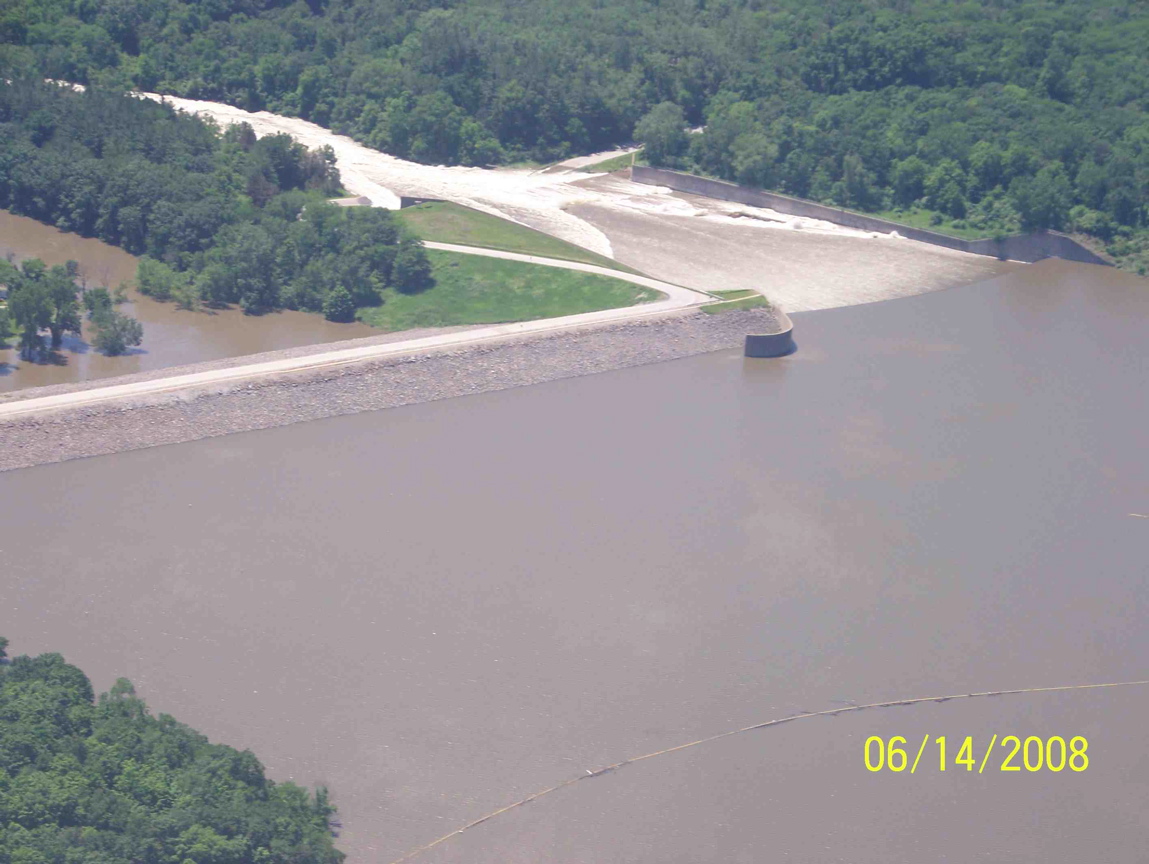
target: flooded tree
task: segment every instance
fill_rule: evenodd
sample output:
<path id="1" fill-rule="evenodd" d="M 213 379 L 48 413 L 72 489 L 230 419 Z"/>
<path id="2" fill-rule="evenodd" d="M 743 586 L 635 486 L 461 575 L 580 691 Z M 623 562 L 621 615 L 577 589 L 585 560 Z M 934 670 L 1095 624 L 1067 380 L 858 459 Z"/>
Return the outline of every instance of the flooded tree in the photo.
<path id="1" fill-rule="evenodd" d="M 126 353 L 129 348 L 141 345 L 143 337 L 143 328 L 141 323 L 136 319 L 118 311 L 112 303 L 98 305 L 90 314 L 90 318 L 95 328 L 94 344 L 97 349 L 108 356 L 117 356 Z"/>
<path id="2" fill-rule="evenodd" d="M 66 333 L 82 334 L 81 308 L 87 308 L 89 318 L 96 327 L 96 348 L 109 355 L 123 354 L 130 346 L 140 345 L 142 338 L 142 325 L 133 318 L 118 312 L 114 306 L 126 300 L 122 289 L 113 294 L 103 287 L 81 292 L 76 282 L 79 277 L 79 267 L 74 261 L 48 267 L 40 259 L 30 258 L 17 268 L 4 261 L 5 269 L 0 270 L 0 283 L 7 287 L 8 301 L 0 337 L 6 336 L 8 321 L 18 329 L 20 354 L 24 360 L 41 360 L 48 351 L 59 348 Z M 46 346 L 43 333 L 47 329 L 51 341 Z"/>
<path id="3" fill-rule="evenodd" d="M 351 321 L 356 309 L 380 304 L 387 288 L 411 292 L 431 286 L 430 269 L 418 239 L 402 236 L 390 213 L 376 208 L 342 208 L 326 202 L 341 187 L 331 147 L 310 150 L 284 133 L 256 138 L 250 127 L 239 125 L 221 133 L 214 124 L 155 103 L 109 92 L 80 93 L 41 82 L 0 83 L 0 116 L 9 134 L 0 137 L 0 205 L 50 224 L 93 236 L 142 256 L 136 277 L 140 292 L 161 301 L 173 300 L 184 307 L 237 305 L 251 315 L 287 308 L 336 314 Z M 44 315 L 29 298 L 25 318 L 40 321 L 28 332 L 28 351 L 35 353 L 39 330 L 47 328 L 56 347 L 65 333 L 78 328 L 79 314 L 71 281 L 54 269 L 49 275 L 51 313 Z M 103 348 L 117 353 L 131 346 L 137 326 L 112 315 L 97 335 Z M 339 287 L 348 292 L 355 307 L 348 312 L 342 295 L 327 303 L 328 295 Z"/>
<path id="4" fill-rule="evenodd" d="M 56 265 L 48 270 L 45 279 L 46 292 L 51 309 L 51 315 L 47 325 L 50 333 L 52 349 L 59 348 L 62 343 L 64 334 L 69 332 L 77 335 L 81 333 L 81 320 L 76 279 L 79 270 L 75 261 L 69 261 L 65 266 Z"/>
<path id="5" fill-rule="evenodd" d="M 41 332 L 46 329 L 50 335 L 50 348 L 55 349 L 61 345 L 65 334 L 70 332 L 78 335 L 81 331 L 81 319 L 77 285 L 78 265 L 73 261 L 49 268 L 40 259 L 30 258 L 17 268 L 6 262 L 0 279 L 6 286 L 8 294 L 8 316 L 20 332 L 20 348 L 22 357 L 30 360 L 43 353 L 45 348 Z"/>
<path id="6" fill-rule="evenodd" d="M 36 359 L 44 352 L 44 342 L 41 331 L 47 327 L 52 319 L 52 303 L 44 283 L 33 279 L 22 278 L 9 288 L 8 308 L 14 323 L 19 330 L 19 346 L 20 356 L 26 360 Z"/>

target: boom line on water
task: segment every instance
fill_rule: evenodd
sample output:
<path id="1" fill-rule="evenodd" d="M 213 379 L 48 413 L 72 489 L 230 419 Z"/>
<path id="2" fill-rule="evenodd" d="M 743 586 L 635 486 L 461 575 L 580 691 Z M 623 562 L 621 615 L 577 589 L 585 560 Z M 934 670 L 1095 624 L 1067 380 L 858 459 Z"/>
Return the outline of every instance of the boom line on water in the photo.
<path id="1" fill-rule="evenodd" d="M 953 700 L 1024 694 L 1149 685 L 1149 679 L 1143 680 L 978 692 L 887 701 L 796 714 L 724 732 L 621 761 L 564 781 L 493 811 L 395 859 L 391 864 L 402 864 L 456 836 L 461 834 L 500 815 L 579 782 L 611 772 L 622 767 L 659 756 L 665 755 L 736 735 L 800 720 L 823 716 L 833 716 L 870 709 L 904 706 L 929 702 L 941 703 Z"/>

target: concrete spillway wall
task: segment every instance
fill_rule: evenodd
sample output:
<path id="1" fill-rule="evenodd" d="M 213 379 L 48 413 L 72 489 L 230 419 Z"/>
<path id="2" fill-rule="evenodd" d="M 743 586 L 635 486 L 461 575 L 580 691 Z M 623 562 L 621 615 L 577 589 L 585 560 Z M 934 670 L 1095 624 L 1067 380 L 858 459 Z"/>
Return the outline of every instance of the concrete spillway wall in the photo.
<path id="1" fill-rule="evenodd" d="M 886 233 L 894 231 L 907 238 L 970 253 L 1023 262 L 1032 262 L 1052 257 L 1092 264 L 1108 264 L 1104 260 L 1069 237 L 1056 232 L 1015 235 L 999 239 L 967 240 L 895 223 L 890 221 L 768 191 L 705 178 L 685 173 L 636 165 L 631 171 L 634 182 L 668 187 L 678 191 L 770 209 L 790 215 L 818 219 L 856 229 Z"/>
<path id="2" fill-rule="evenodd" d="M 440 202 L 444 200 L 440 198 L 405 196 L 400 196 L 400 209 L 403 209 L 420 204 Z"/>
<path id="3" fill-rule="evenodd" d="M 775 318 L 774 326 L 762 333 L 746 335 L 744 345 L 744 353 L 745 357 L 762 358 L 783 357 L 796 351 L 796 345 L 793 339 L 793 325 L 788 315 L 780 310 L 775 310 L 774 314 Z"/>

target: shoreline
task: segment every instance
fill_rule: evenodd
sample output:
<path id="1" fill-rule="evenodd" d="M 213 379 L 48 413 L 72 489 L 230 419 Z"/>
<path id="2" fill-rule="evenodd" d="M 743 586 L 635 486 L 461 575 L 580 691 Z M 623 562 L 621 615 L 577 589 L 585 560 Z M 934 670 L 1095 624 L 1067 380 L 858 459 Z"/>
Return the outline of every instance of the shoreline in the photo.
<path id="1" fill-rule="evenodd" d="M 649 318 L 587 326 L 573 331 L 521 335 L 410 354 L 372 359 L 336 367 L 292 372 L 250 380 L 75 407 L 0 421 L 5 446 L 0 452 L 0 472 L 39 465 L 283 426 L 299 422 L 495 391 L 677 359 L 741 346 L 747 333 L 768 332 L 777 324 L 776 314 L 764 307 L 712 315 L 689 309 Z"/>
<path id="2" fill-rule="evenodd" d="M 386 344 L 479 329 L 488 325 L 453 325 L 439 328 L 421 328 L 352 338 L 344 340 L 273 349 L 250 354 L 242 354 L 110 376 L 48 384 L 0 392 L 0 407 L 38 398 L 97 390 L 132 383 L 159 380 L 181 375 L 237 368 L 282 359 L 303 358 L 339 350 Z"/>

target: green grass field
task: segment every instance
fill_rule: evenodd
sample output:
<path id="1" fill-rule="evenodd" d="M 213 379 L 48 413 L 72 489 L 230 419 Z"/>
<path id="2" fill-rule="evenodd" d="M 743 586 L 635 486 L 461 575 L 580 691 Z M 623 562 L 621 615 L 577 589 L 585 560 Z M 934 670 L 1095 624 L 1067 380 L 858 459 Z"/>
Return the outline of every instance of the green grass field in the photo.
<path id="1" fill-rule="evenodd" d="M 661 292 L 603 276 L 531 264 L 428 249 L 436 283 L 434 287 L 415 295 L 403 295 L 388 289 L 382 306 L 359 309 L 358 317 L 361 321 L 389 332 L 418 328 L 473 324 L 490 324 L 533 320 L 629 306 L 664 298 Z"/>
<path id="2" fill-rule="evenodd" d="M 641 160 L 642 150 L 636 154 L 628 153 L 579 168 L 578 171 L 588 173 L 597 173 L 618 171 L 631 166 L 636 155 Z"/>
<path id="3" fill-rule="evenodd" d="M 935 211 L 916 209 L 908 210 L 895 210 L 879 211 L 866 214 L 909 226 L 955 237 L 972 240 L 993 237 L 992 233 L 978 228 L 955 226 L 953 220 L 945 216 L 939 224 L 930 224 Z"/>
<path id="4" fill-rule="evenodd" d="M 752 308 L 771 307 L 770 303 L 765 297 L 754 292 L 748 292 L 750 296 L 708 304 L 700 307 L 703 312 L 709 314 L 718 314 L 729 311 Z"/>
<path id="5" fill-rule="evenodd" d="M 748 298 L 756 296 L 760 296 L 758 292 L 748 289 L 733 289 L 731 290 L 718 290 L 710 291 L 711 294 L 724 300 L 732 300 Z"/>
<path id="6" fill-rule="evenodd" d="M 910 209 L 897 208 L 888 210 L 866 211 L 847 208 L 839 208 L 859 215 L 879 218 L 911 227 L 932 231 L 937 233 L 968 240 L 992 238 L 996 234 L 991 230 L 971 227 L 967 224 L 955 225 L 955 221 L 964 222 L 964 220 L 955 220 L 931 210 L 914 207 Z M 731 181 L 713 174 L 696 170 L 689 173 L 708 179 L 727 182 Z M 814 203 L 823 203 L 829 206 L 837 206 L 829 202 L 819 202 L 812 199 L 797 199 Z M 931 224 L 935 214 L 942 219 L 938 224 Z M 644 164 L 640 152 L 639 164 Z M 768 189 L 764 191 L 780 192 L 781 190 L 772 190 Z"/>
<path id="7" fill-rule="evenodd" d="M 450 202 L 428 202 L 399 210 L 396 216 L 423 240 L 474 246 L 592 264 L 633 273 L 637 272 L 615 261 L 549 235 L 504 219 Z"/>

